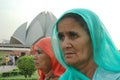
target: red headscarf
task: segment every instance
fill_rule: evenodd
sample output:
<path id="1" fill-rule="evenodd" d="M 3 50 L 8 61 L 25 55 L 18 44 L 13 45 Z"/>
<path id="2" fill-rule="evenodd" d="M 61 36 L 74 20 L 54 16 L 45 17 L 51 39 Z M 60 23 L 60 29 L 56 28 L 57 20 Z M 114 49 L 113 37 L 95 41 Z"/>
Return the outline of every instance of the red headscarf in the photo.
<path id="1" fill-rule="evenodd" d="M 62 67 L 62 66 L 57 60 L 54 55 L 53 50 L 52 52 L 52 47 L 50 39 L 50 37 L 45 37 L 47 38 L 43 38 L 39 40 L 39 41 L 34 44 L 36 45 L 33 45 L 33 48 L 34 52 L 36 51 L 34 50 L 36 46 L 37 48 L 37 46 L 41 48 L 39 49 L 42 49 L 50 58 L 52 62 L 51 61 L 52 65 L 52 71 L 54 75 L 54 76 L 58 77 L 62 74 L 63 74 L 65 70 L 66 69 Z M 38 74 L 40 75 L 40 79 L 38 80 L 44 80 L 44 76 L 45 76 L 41 70 L 39 68 L 38 70 Z"/>

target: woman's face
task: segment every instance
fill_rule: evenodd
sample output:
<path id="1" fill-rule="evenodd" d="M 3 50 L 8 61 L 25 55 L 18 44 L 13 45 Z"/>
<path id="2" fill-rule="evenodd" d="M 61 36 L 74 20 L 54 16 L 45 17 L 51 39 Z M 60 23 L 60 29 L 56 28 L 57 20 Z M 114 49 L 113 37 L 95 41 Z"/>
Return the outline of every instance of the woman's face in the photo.
<path id="1" fill-rule="evenodd" d="M 38 47 L 36 47 L 35 50 L 34 58 L 35 64 L 35 66 L 41 70 L 42 71 L 46 73 L 50 71 L 51 69 L 51 60 L 49 56 L 42 50 Z"/>
<path id="2" fill-rule="evenodd" d="M 91 57 L 92 54 L 93 56 L 92 52 L 93 54 L 92 49 L 92 44 L 89 36 L 86 31 L 82 28 L 83 27 L 79 25 L 78 22 L 77 23 L 74 19 L 70 18 L 65 18 L 59 22 L 58 25 L 58 36 L 60 40 L 60 46 L 64 56 L 64 58 L 67 64 L 72 65 L 70 66 L 76 67 L 76 68 L 81 66 L 81 67 L 87 63 Z"/>

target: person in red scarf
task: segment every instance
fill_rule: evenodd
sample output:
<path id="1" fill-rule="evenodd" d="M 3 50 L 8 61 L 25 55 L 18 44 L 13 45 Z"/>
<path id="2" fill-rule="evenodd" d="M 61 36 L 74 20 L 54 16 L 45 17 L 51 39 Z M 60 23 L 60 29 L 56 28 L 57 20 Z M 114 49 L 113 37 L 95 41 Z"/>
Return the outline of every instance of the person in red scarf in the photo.
<path id="1" fill-rule="evenodd" d="M 39 80 L 58 80 L 59 76 L 63 74 L 65 70 L 64 66 L 63 68 L 62 66 L 57 60 L 54 55 L 53 51 L 52 50 L 52 45 L 50 39 L 50 37 L 45 37 L 47 38 L 43 38 L 38 41 L 33 45 L 31 50 L 33 50 L 34 56 L 35 65 L 38 71 L 39 76 L 40 76 Z"/>

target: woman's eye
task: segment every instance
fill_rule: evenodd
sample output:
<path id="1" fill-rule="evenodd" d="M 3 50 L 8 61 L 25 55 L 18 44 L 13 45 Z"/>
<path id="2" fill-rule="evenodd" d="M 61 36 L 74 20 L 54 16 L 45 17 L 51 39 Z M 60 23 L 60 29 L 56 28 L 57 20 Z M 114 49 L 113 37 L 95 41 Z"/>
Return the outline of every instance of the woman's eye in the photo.
<path id="1" fill-rule="evenodd" d="M 37 51 L 36 50 L 37 54 L 41 54 L 42 52 L 38 50 Z"/>
<path id="2" fill-rule="evenodd" d="M 78 34 L 74 32 L 69 32 L 69 37 L 72 39 L 76 39 L 78 36 Z"/>
<path id="3" fill-rule="evenodd" d="M 60 33 L 58 33 L 58 37 L 60 41 L 63 41 L 64 39 L 64 35 Z"/>

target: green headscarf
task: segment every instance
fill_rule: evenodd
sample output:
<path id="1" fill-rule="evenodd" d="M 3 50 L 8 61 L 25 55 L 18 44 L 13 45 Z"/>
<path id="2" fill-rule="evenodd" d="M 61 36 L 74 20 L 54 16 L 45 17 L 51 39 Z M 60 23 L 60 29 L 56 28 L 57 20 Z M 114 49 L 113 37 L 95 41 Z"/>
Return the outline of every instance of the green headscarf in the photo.
<path id="1" fill-rule="evenodd" d="M 105 68 L 103 69 L 115 72 L 120 72 L 120 54 L 119 52 L 112 41 L 112 40 L 109 34 L 104 25 L 97 15 L 93 12 L 87 9 L 80 9 L 76 8 L 78 9 L 72 9 L 67 11 L 58 19 L 53 28 L 52 33 L 52 43 L 54 52 L 56 57 L 61 64 L 67 69 L 65 73 L 61 76 L 60 80 L 89 80 L 89 78 L 83 74 L 72 67 L 66 64 L 63 57 L 62 51 L 61 51 L 59 42 L 57 29 L 57 25 L 56 25 L 62 17 L 64 15 L 68 13 L 74 13 L 82 16 L 83 18 L 86 22 L 90 33 L 90 38 L 91 36 L 92 41 L 94 56 L 94 62 L 99 66 L 97 67 Z"/>

